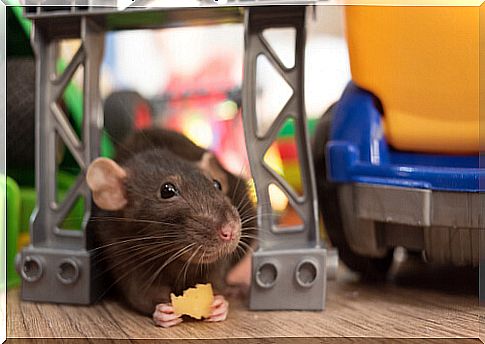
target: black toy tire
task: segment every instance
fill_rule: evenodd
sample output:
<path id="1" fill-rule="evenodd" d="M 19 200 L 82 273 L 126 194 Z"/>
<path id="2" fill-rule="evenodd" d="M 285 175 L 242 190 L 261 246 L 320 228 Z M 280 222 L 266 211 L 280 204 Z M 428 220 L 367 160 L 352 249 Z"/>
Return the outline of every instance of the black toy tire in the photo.
<path id="1" fill-rule="evenodd" d="M 7 76 L 6 103 L 6 123 L 7 127 L 6 148 L 7 166 L 10 168 L 16 168 L 32 170 L 34 168 L 35 154 L 35 62 L 33 57 L 21 57 L 13 56 L 7 58 L 7 68 L 6 72 Z"/>
<path id="2" fill-rule="evenodd" d="M 129 90 L 122 90 L 111 93 L 104 101 L 104 127 L 110 138 L 116 146 L 120 144 L 135 130 L 135 114 L 137 106 L 143 104 L 147 106 L 152 117 L 153 115 L 153 110 L 150 102 L 137 92 Z"/>
<path id="3" fill-rule="evenodd" d="M 333 246 L 337 248 L 340 260 L 351 270 L 360 274 L 362 278 L 369 280 L 384 280 L 393 261 L 393 250 L 390 250 L 383 258 L 374 258 L 356 254 L 350 247 L 346 238 L 343 227 L 342 218 L 337 189 L 337 185 L 328 181 L 327 177 L 326 164 L 325 148 L 330 136 L 330 128 L 334 114 L 335 103 L 324 114 L 320 119 L 315 130 L 312 145 L 313 159 L 316 175 L 317 192 L 320 211 L 324 222 L 327 234 Z"/>

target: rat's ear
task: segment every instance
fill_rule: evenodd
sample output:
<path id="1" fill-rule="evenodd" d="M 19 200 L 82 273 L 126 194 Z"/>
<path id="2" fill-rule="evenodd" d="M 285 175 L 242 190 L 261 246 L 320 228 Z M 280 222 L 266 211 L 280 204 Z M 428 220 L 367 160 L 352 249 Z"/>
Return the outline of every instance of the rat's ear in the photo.
<path id="1" fill-rule="evenodd" d="M 207 151 L 203 155 L 200 161 L 197 163 L 199 168 L 200 168 L 205 172 L 212 178 L 218 180 L 221 184 L 223 193 L 227 193 L 229 188 L 228 183 L 228 178 L 227 173 L 212 152 Z"/>
<path id="2" fill-rule="evenodd" d="M 98 158 L 92 162 L 88 168 L 86 176 L 87 183 L 92 193 L 93 199 L 96 205 L 102 209 L 107 210 L 120 210 L 126 205 L 127 201 L 124 194 L 123 181 L 127 175 L 124 169 L 120 167 L 117 163 L 112 160 L 105 158 Z"/>

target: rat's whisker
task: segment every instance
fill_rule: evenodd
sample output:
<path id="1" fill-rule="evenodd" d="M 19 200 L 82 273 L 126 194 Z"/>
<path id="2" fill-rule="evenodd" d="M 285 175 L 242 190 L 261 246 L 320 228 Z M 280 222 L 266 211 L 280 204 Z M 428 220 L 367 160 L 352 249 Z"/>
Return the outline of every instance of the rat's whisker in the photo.
<path id="1" fill-rule="evenodd" d="M 254 253 L 254 249 L 249 245 L 243 241 L 241 241 L 238 243 L 244 246 L 244 247 L 250 251 L 252 252 L 250 253 Z"/>
<path id="2" fill-rule="evenodd" d="M 149 250 L 147 249 L 154 250 L 159 250 L 164 249 L 166 253 L 165 249 L 173 246 L 179 243 L 183 243 L 183 240 L 174 241 L 169 243 L 161 244 L 156 242 L 142 243 L 138 244 L 134 246 L 129 246 L 120 248 L 110 247 L 110 252 L 103 251 L 98 254 L 104 253 L 107 256 L 102 258 L 95 261 L 95 264 L 100 263 L 109 258 L 113 259 L 125 256 L 127 252 L 132 254 L 138 251 L 143 250 Z M 118 263 L 111 266 L 114 267 L 118 266 Z M 127 260 L 131 259 L 128 255 Z"/>
<path id="3" fill-rule="evenodd" d="M 195 245 L 195 243 L 192 243 L 179 250 L 169 258 L 168 258 L 162 266 L 155 272 L 150 280 L 149 284 L 153 283 L 153 280 L 159 277 L 160 273 L 162 272 L 164 268 L 176 259 L 181 256 L 188 251 L 191 247 Z"/>
<path id="4" fill-rule="evenodd" d="M 131 255 L 125 256 L 127 255 L 116 252 L 110 254 L 110 255 L 106 254 L 106 259 L 115 259 L 115 261 L 118 256 L 126 258 L 119 261 L 115 264 L 110 265 L 108 268 L 102 271 L 96 275 L 100 275 L 94 277 L 98 277 L 108 272 L 115 272 L 116 269 L 121 266 L 125 266 L 127 264 L 133 264 L 139 261 L 148 257 L 154 252 L 160 252 L 160 247 L 154 245 L 150 247 L 139 248 L 133 251 Z M 164 252 L 168 253 L 172 251 L 172 250 L 166 251 Z"/>
<path id="5" fill-rule="evenodd" d="M 142 295 L 146 293 L 149 289 L 150 287 L 158 277 L 159 273 L 168 264 L 164 264 L 163 263 L 162 268 L 157 269 L 157 272 L 153 273 L 151 277 L 146 281 L 146 284 L 144 284 L 143 288 L 139 289 Z M 180 256 L 188 249 L 193 245 L 188 245 L 176 251 L 177 252 L 170 257 L 176 257 Z M 153 260 L 161 258 L 165 253 L 161 253 L 161 254 L 155 256 L 156 258 L 149 260 L 153 261 Z"/>
<path id="6" fill-rule="evenodd" d="M 88 250 L 90 252 L 92 252 L 100 250 L 110 246 L 126 244 L 127 243 L 131 243 L 137 241 L 149 240 L 158 239 L 163 239 L 167 237 L 165 236 L 148 236 L 150 237 L 135 238 L 119 241 L 111 243 L 96 247 L 96 248 Z"/>
<path id="7" fill-rule="evenodd" d="M 142 242 L 138 244 L 143 244 L 143 241 L 149 240 L 148 244 L 156 244 L 161 243 L 161 241 L 167 238 L 171 238 L 170 242 L 179 241 L 183 240 L 183 237 L 169 236 L 164 235 L 162 236 L 146 236 L 139 238 L 126 237 L 129 239 L 117 241 L 99 246 L 95 248 L 88 250 L 90 252 L 94 252 L 98 251 L 103 250 L 112 246 L 125 246 L 137 242 L 142 241 Z M 133 247 L 132 245 L 128 247 Z"/>
<path id="8" fill-rule="evenodd" d="M 239 177 L 237 182 L 233 190 L 232 197 L 231 195 L 231 199 L 234 199 L 235 197 L 235 195 L 240 183 L 243 179 L 240 177 Z M 242 176 L 242 174 L 245 168 L 245 166 L 243 163 L 240 171 L 239 176 Z"/>
<path id="9" fill-rule="evenodd" d="M 148 263 L 149 262 L 145 261 L 140 264 L 135 265 L 134 267 L 128 270 L 119 277 L 109 286 L 106 289 L 100 296 L 97 300 L 98 301 L 102 299 L 110 289 L 118 283 L 123 279 L 138 269 L 139 269 Z M 139 258 L 144 258 L 144 255 L 140 256 L 142 257 L 138 257 L 137 261 L 141 259 Z M 99 275 L 98 278 L 100 277 Z"/>
<path id="10" fill-rule="evenodd" d="M 242 226 L 241 230 L 242 232 L 249 231 L 258 231 L 260 228 L 257 226 Z"/>
<path id="11" fill-rule="evenodd" d="M 249 204 L 253 204 L 253 201 L 248 197 L 247 193 L 247 189 L 244 189 L 245 193 L 242 193 L 240 197 L 241 197 L 241 199 L 237 201 L 237 205 L 236 208 L 241 209 L 242 209 L 248 205 Z"/>
<path id="12" fill-rule="evenodd" d="M 90 217 L 90 220 L 97 221 L 115 221 L 134 222 L 145 223 L 154 224 L 158 224 L 170 226 L 175 226 L 176 224 L 171 223 L 167 222 L 163 222 L 154 220 L 138 219 L 131 218 L 117 217 L 104 216 L 102 217 Z"/>
<path id="13" fill-rule="evenodd" d="M 259 238 L 258 236 L 252 235 L 241 235 L 241 238 L 248 238 L 258 240 Z"/>
<path id="14" fill-rule="evenodd" d="M 107 259 L 113 255 L 113 258 L 121 257 L 125 255 L 126 252 L 132 253 L 136 252 L 141 249 L 149 248 L 154 246 L 152 242 L 147 242 L 149 243 L 139 243 L 135 245 L 129 245 L 131 246 L 126 245 L 118 248 L 119 247 L 111 247 L 113 248 L 112 252 L 108 252 L 110 253 L 108 257 L 105 257 L 98 259 L 95 260 L 94 264 L 100 263 Z M 107 255 L 108 251 L 106 250 L 102 250 L 104 251 L 99 251 L 95 253 L 94 257 L 98 257 L 101 255 Z"/>
<path id="15" fill-rule="evenodd" d="M 196 255 L 202 247 L 202 245 L 199 245 L 197 249 L 194 252 L 191 257 L 187 261 L 185 265 L 185 269 L 182 269 L 183 272 L 184 270 L 183 285 L 186 285 L 186 281 L 188 270 L 189 267 L 192 261 Z"/>
<path id="16" fill-rule="evenodd" d="M 236 245 L 236 249 L 235 252 L 237 252 L 238 257 L 237 259 L 239 260 L 243 258 L 247 253 L 247 251 L 242 247 L 238 245 L 237 247 Z"/>
<path id="17" fill-rule="evenodd" d="M 247 219 L 248 217 L 249 214 L 251 218 L 252 216 L 253 218 L 257 216 L 258 212 L 253 209 L 254 208 L 249 208 L 246 212 L 242 213 L 240 211 L 240 215 L 242 219 Z M 266 216 L 271 214 L 274 212 L 265 212 L 267 213 L 261 212 L 262 217 L 263 216 Z"/>
<path id="18" fill-rule="evenodd" d="M 157 280 L 157 276 L 156 275 L 153 279 L 152 277 L 156 274 L 154 273 L 153 272 L 147 281 L 147 286 L 140 290 L 148 289 L 145 291 L 149 291 L 148 290 L 153 283 Z M 179 251 L 182 250 L 178 248 L 181 246 L 179 246 L 172 249 L 164 252 L 157 255 L 157 259 L 161 258 L 165 255 L 169 254 L 173 252 Z M 149 272 L 156 268 L 156 265 L 152 264 L 151 263 L 150 269 L 144 273 L 143 272 L 142 278 L 143 276 L 143 280 L 145 280 L 145 276 L 146 274 L 150 275 Z M 156 284 L 160 284 L 160 280 L 158 277 L 158 283 Z M 183 244 L 183 243 L 184 242 L 180 243 Z M 184 247 L 181 248 L 184 249 Z"/>

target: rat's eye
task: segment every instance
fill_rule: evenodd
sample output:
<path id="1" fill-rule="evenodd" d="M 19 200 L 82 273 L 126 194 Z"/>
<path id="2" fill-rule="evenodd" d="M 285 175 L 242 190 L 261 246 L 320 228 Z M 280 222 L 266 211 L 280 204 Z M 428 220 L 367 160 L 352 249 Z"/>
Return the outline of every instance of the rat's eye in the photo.
<path id="1" fill-rule="evenodd" d="M 178 191 L 176 187 L 171 183 L 166 183 L 162 185 L 160 192 L 160 194 L 163 199 L 168 199 L 173 197 L 178 194 Z"/>
<path id="2" fill-rule="evenodd" d="M 219 190 L 223 190 L 222 189 L 221 183 L 217 180 L 214 179 L 213 182 L 214 187 Z"/>

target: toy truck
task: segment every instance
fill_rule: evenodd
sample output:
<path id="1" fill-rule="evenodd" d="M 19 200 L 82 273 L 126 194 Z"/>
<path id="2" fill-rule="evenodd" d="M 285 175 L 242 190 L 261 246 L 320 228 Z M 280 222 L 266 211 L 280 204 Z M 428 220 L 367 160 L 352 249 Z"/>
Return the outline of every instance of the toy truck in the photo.
<path id="1" fill-rule="evenodd" d="M 320 121 L 314 141 L 314 157 L 320 206 L 330 240 L 338 248 L 340 257 L 351 269 L 366 275 L 385 275 L 391 264 L 394 247 L 403 247 L 410 251 L 423 252 L 426 261 L 457 266 L 479 266 L 479 250 L 485 248 L 484 221 L 485 205 L 479 194 L 484 191 L 485 169 L 479 167 L 479 130 L 478 7 L 411 7 L 353 6 L 346 8 L 347 29 L 352 79 L 339 101 L 330 108 Z"/>

